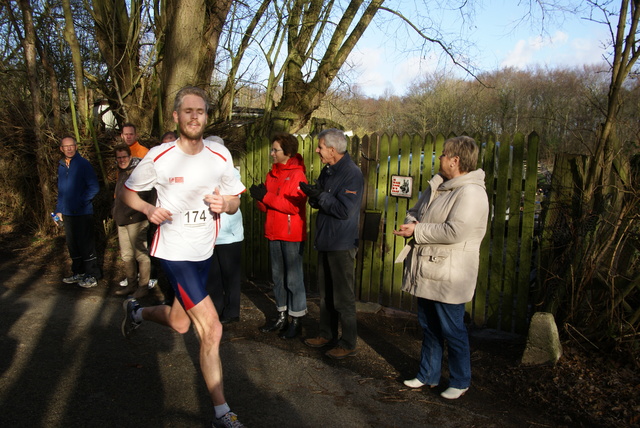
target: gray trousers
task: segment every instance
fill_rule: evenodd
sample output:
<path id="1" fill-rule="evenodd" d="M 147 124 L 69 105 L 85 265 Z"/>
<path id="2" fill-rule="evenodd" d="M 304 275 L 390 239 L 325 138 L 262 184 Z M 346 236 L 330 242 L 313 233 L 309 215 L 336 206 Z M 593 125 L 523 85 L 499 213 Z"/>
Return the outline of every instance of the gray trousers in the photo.
<path id="1" fill-rule="evenodd" d="M 356 348 L 357 338 L 357 324 L 354 287 L 355 277 L 355 259 L 357 248 L 340 251 L 318 251 L 318 283 L 320 291 L 320 336 L 332 340 L 338 339 L 338 327 L 340 323 L 342 333 L 337 345 L 343 348 L 351 350 Z"/>

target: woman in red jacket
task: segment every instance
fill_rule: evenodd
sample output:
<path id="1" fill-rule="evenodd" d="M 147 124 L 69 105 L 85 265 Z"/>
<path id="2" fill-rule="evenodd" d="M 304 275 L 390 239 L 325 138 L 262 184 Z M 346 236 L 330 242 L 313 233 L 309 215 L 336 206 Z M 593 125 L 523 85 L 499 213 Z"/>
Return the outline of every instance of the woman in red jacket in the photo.
<path id="1" fill-rule="evenodd" d="M 301 333 L 301 317 L 307 313 L 306 296 L 303 274 L 303 254 L 306 237 L 306 196 L 299 186 L 300 182 L 307 182 L 303 160 L 298 151 L 298 139 L 291 134 L 277 134 L 272 138 L 271 154 L 273 161 L 273 168 L 267 175 L 265 184 L 253 185 L 250 189 L 251 196 L 256 199 L 258 208 L 266 213 L 265 236 L 269 241 L 270 258 L 276 306 L 279 314 L 276 319 L 266 323 L 260 330 L 264 332 L 280 331 L 279 336 L 286 339 L 294 338 Z M 287 319 L 291 315 L 291 322 Z"/>

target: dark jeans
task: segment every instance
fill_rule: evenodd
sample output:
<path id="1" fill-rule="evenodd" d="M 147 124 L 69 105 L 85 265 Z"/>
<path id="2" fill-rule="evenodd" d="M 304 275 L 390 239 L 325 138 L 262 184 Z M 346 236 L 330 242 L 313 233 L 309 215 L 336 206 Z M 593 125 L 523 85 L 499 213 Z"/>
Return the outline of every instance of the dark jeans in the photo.
<path id="1" fill-rule="evenodd" d="M 242 241 L 235 243 L 216 245 L 211 262 L 210 273 L 207 282 L 207 290 L 212 299 L 220 319 L 226 319 L 240 317 L 241 277 Z"/>
<path id="2" fill-rule="evenodd" d="M 70 257 L 72 261 L 72 274 L 84 274 L 88 276 L 92 276 L 97 279 L 101 279 L 101 273 L 98 266 L 95 245 L 94 219 L 93 215 L 68 216 L 64 214 L 63 219 L 67 245 Z"/>
<path id="3" fill-rule="evenodd" d="M 349 250 L 340 251 L 318 252 L 318 281 L 320 292 L 320 336 L 331 340 L 338 339 L 338 328 L 339 322 L 343 333 L 337 345 L 350 350 L 355 349 L 357 341 L 357 324 L 354 287 L 355 277 L 355 257 L 358 249 L 354 248 Z"/>

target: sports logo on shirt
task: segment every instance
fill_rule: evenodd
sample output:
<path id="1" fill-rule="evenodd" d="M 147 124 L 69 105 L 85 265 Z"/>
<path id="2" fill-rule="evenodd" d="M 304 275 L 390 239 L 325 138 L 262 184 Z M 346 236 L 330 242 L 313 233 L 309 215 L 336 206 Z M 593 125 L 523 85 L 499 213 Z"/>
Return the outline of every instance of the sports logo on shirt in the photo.
<path id="1" fill-rule="evenodd" d="M 352 194 L 357 195 L 357 191 L 356 191 L 345 189 L 345 194 Z"/>
<path id="2" fill-rule="evenodd" d="M 184 177 L 170 177 L 169 180 L 169 184 L 177 184 L 184 183 Z"/>

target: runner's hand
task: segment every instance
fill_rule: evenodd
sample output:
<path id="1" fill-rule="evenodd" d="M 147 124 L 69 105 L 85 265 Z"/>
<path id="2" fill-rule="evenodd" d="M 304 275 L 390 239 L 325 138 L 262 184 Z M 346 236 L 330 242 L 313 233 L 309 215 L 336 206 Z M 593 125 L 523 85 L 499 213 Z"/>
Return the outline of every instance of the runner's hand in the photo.
<path id="1" fill-rule="evenodd" d="M 216 187 L 213 194 L 205 195 L 205 202 L 209 204 L 210 210 L 215 213 L 222 213 L 228 211 L 228 204 L 224 196 L 220 195 L 219 189 Z"/>
<path id="2" fill-rule="evenodd" d="M 157 225 L 159 225 L 165 221 L 172 221 L 172 213 L 168 210 L 166 208 L 158 207 L 151 205 L 150 206 L 146 213 L 147 217 L 149 221 Z"/>

